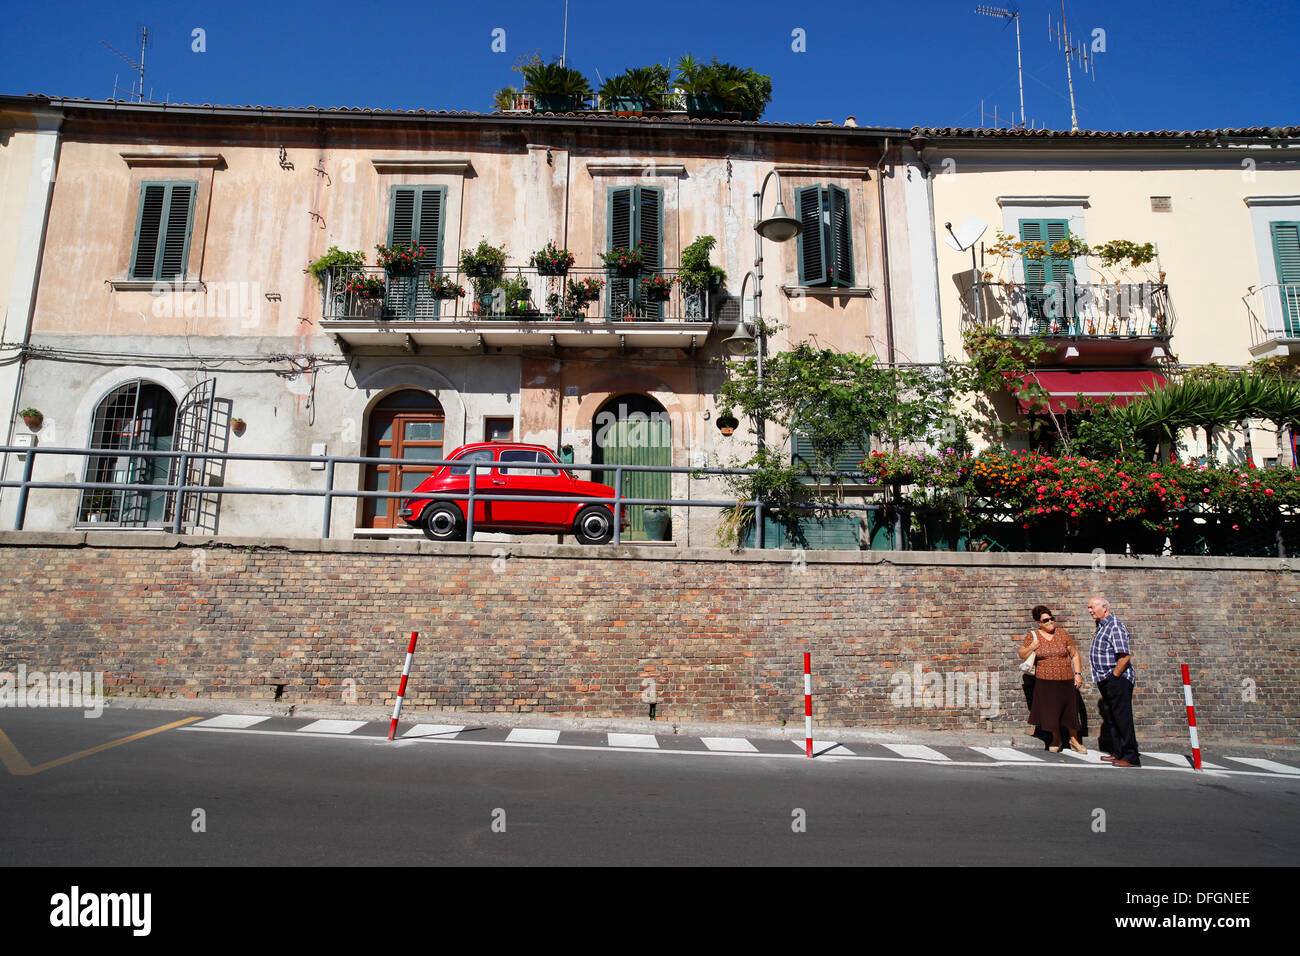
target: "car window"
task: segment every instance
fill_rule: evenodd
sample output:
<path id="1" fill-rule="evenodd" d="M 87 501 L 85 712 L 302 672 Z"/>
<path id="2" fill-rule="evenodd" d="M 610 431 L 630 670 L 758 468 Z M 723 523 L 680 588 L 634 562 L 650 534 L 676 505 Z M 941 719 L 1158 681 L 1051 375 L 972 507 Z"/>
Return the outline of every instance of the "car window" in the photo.
<path id="1" fill-rule="evenodd" d="M 475 450 L 459 457 L 456 462 L 468 462 L 472 461 L 489 462 L 493 461 L 493 450 L 489 448 Z M 465 465 L 452 465 L 450 473 L 454 475 L 469 475 L 469 467 Z M 476 471 L 476 475 L 484 475 L 488 472 L 486 468 L 480 468 Z"/>
<path id="2" fill-rule="evenodd" d="M 513 474 L 525 476 L 531 475 L 549 477 L 555 477 L 560 473 L 555 469 L 538 469 L 524 468 L 516 469 L 512 472 L 503 465 L 507 462 L 535 462 L 548 463 L 552 460 L 542 453 L 534 450 L 516 449 L 502 450 L 500 457 L 501 464 L 498 469 L 501 474 Z"/>

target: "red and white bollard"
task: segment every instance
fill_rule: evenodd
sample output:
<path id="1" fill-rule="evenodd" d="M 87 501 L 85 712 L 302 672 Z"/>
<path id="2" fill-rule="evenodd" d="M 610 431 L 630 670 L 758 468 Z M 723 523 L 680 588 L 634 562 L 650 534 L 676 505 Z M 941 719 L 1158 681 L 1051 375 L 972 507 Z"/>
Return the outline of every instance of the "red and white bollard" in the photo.
<path id="1" fill-rule="evenodd" d="M 402 675 L 388 734 L 388 740 L 392 741 L 396 730 L 409 674 L 412 665 L 418 632 L 412 631 Z"/>
<path id="2" fill-rule="evenodd" d="M 813 757 L 812 718 L 812 697 L 811 686 L 810 653 L 805 651 L 804 659 L 805 721 L 806 753 L 809 758 Z"/>
<path id="3" fill-rule="evenodd" d="M 1185 703 L 1187 709 L 1194 768 L 1198 770 L 1202 770 L 1202 763 L 1201 752 L 1199 747 L 1198 736 L 1190 680 L 1190 674 L 1188 665 L 1182 665 L 1183 686 Z"/>

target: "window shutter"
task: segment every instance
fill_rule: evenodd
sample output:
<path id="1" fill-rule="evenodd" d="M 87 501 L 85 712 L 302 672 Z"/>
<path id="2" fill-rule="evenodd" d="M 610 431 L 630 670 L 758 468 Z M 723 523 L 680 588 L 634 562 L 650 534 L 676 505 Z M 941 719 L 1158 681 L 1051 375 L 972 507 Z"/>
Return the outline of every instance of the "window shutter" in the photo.
<path id="1" fill-rule="evenodd" d="M 417 194 L 418 204 L 418 211 L 415 217 L 415 242 L 426 249 L 425 263 L 436 267 L 441 262 L 442 214 L 446 187 L 420 187 Z"/>
<path id="2" fill-rule="evenodd" d="M 607 220 L 608 250 L 619 248 L 630 248 L 634 243 L 634 226 L 633 222 L 635 189 L 631 187 L 610 189 Z M 609 292 L 609 314 L 612 318 L 619 313 L 621 306 L 631 300 L 635 279 L 618 278 L 611 275 L 607 277 Z"/>
<path id="3" fill-rule="evenodd" d="M 831 185 L 828 189 L 830 204 L 830 228 L 834 253 L 831 259 L 833 270 L 833 280 L 836 285 L 845 286 L 853 286 L 853 263 L 850 222 L 849 199 L 847 191 L 840 187 Z"/>
<path id="4" fill-rule="evenodd" d="M 807 187 L 797 191 L 796 200 L 802 229 L 798 238 L 799 277 L 801 285 L 810 286 L 827 284 L 827 258 L 825 254 L 822 215 L 822 190 L 818 187 Z"/>
<path id="5" fill-rule="evenodd" d="M 1284 287 L 1279 290 L 1285 334 L 1289 336 L 1300 336 L 1300 222 L 1274 222 L 1270 224 L 1277 276 L 1277 282 Z"/>
<path id="6" fill-rule="evenodd" d="M 634 212 L 635 240 L 642 242 L 645 264 L 644 273 L 658 272 L 663 268 L 662 227 L 662 189 L 655 187 L 637 187 L 637 200 Z M 663 303 L 643 303 L 646 318 L 659 319 L 663 314 Z M 639 287 L 634 293 L 640 298 Z"/>
<path id="7" fill-rule="evenodd" d="M 416 187 L 393 186 L 391 191 L 389 236 L 387 244 L 390 248 L 403 244 L 409 245 L 414 239 L 415 221 Z"/>
<path id="8" fill-rule="evenodd" d="M 183 278 L 186 269 L 196 183 L 144 183 L 141 187 L 140 200 L 129 275 L 133 279 L 166 279 Z"/>
<path id="9" fill-rule="evenodd" d="M 843 473 L 857 473 L 861 471 L 861 463 L 870 453 L 870 436 L 863 436 L 862 441 L 845 447 L 837 457 L 834 466 L 837 471 Z M 816 470 L 816 458 L 810 440 L 800 431 L 796 429 L 791 432 L 792 462 L 795 466 L 804 465 L 810 470 Z M 814 481 L 815 479 L 805 478 L 804 481 Z"/>

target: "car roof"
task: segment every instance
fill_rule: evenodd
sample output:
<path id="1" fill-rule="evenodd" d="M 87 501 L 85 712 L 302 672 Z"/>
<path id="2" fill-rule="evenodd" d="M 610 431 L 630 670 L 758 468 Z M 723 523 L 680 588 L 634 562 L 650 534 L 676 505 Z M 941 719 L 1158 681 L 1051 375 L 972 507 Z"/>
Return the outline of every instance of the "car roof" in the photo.
<path id="1" fill-rule="evenodd" d="M 486 448 L 519 449 L 525 449 L 543 451 L 553 456 L 554 452 L 545 446 L 537 444 L 514 442 L 492 441 L 494 442 L 479 442 L 466 444 L 458 447 L 451 452 L 449 456 L 454 456 L 464 451 Z"/>

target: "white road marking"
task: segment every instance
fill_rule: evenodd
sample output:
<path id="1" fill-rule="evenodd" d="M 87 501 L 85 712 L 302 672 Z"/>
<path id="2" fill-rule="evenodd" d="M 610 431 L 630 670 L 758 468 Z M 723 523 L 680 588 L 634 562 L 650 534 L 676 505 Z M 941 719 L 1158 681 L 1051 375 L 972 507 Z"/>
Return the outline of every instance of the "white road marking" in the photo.
<path id="1" fill-rule="evenodd" d="M 1101 758 L 1101 751 L 1091 749 L 1085 754 L 1080 754 L 1070 749 L 1068 745 L 1062 747 L 1061 754 L 1066 755 L 1089 764 L 1099 764 L 1106 763 Z"/>
<path id="2" fill-rule="evenodd" d="M 1275 773 L 1290 775 L 1300 774 L 1300 768 L 1293 767 L 1262 758 L 1232 757 L 1227 755 L 1226 759 L 1252 766 Z"/>
<path id="3" fill-rule="evenodd" d="M 949 757 L 933 749 L 923 745 L 899 744 L 883 744 L 883 746 L 901 756 L 916 759 L 935 761 L 949 761 Z"/>
<path id="4" fill-rule="evenodd" d="M 624 747 L 654 749 L 659 747 L 656 736 L 648 734 L 618 733 L 607 733 L 609 747 Z"/>
<path id="5" fill-rule="evenodd" d="M 464 726 L 448 725 L 435 725 L 417 724 L 398 736 L 402 738 L 436 736 L 442 739 L 454 739 L 458 733 L 464 730 Z"/>
<path id="6" fill-rule="evenodd" d="M 701 741 L 710 751 L 731 752 L 757 752 L 757 748 L 746 739 L 742 738 L 718 737 L 701 737 Z"/>
<path id="7" fill-rule="evenodd" d="M 1141 752 L 1140 756 L 1143 760 L 1150 758 L 1162 761 L 1179 767 L 1188 768 L 1192 766 L 1190 754 L 1156 753 Z M 1202 759 L 1202 769 L 1222 770 L 1227 768 Z"/>
<path id="8" fill-rule="evenodd" d="M 270 719 L 269 716 L 222 714 L 222 715 L 198 722 L 197 726 L 220 728 L 247 728 Z"/>
<path id="9" fill-rule="evenodd" d="M 560 732 L 556 730 L 516 728 L 511 730 L 506 739 L 507 742 L 524 743 L 535 743 L 554 744 L 559 740 Z"/>
<path id="10" fill-rule="evenodd" d="M 349 734 L 365 725 L 367 721 L 333 720 L 324 719 L 318 720 L 298 729 L 297 732 L 304 733 Z"/>
<path id="11" fill-rule="evenodd" d="M 828 741 L 821 741 L 813 739 L 813 757 L 832 757 L 855 756 L 852 751 L 836 742 Z M 806 738 L 802 740 L 793 740 L 792 743 L 802 752 L 806 753 Z"/>
<path id="12" fill-rule="evenodd" d="M 969 747 L 974 751 L 985 755 L 999 762 L 1030 763 L 1039 762 L 1039 758 L 1026 751 L 1007 747 Z"/>

